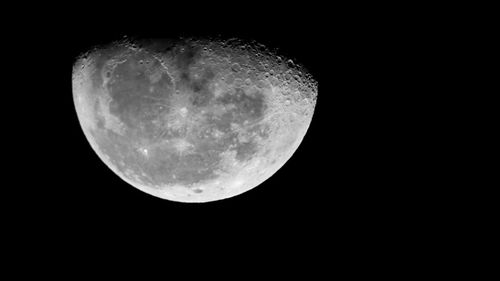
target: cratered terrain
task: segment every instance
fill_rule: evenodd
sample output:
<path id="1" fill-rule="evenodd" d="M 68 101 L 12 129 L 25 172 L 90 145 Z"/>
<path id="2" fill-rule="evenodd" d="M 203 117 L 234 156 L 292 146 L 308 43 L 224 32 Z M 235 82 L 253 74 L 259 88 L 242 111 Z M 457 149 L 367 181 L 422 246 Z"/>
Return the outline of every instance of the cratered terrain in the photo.
<path id="1" fill-rule="evenodd" d="M 317 84 L 304 67 L 255 42 L 250 43 L 237 40 L 201 40 L 191 39 L 138 41 L 125 39 L 92 49 L 78 57 L 73 68 L 73 96 L 77 114 L 86 137 L 101 160 L 117 175 L 132 186 L 157 197 L 179 202 L 207 202 L 232 197 L 258 186 L 282 167 L 297 149 L 306 133 L 312 118 L 317 96 Z"/>

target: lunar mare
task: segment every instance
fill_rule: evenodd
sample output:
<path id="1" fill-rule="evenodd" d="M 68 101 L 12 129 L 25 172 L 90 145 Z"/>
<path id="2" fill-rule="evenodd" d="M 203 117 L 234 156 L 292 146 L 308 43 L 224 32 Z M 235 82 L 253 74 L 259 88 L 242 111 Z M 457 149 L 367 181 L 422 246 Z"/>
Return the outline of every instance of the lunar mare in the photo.
<path id="1" fill-rule="evenodd" d="M 285 60 L 263 46 L 234 40 L 224 41 L 184 39 L 175 41 L 140 43 L 124 40 L 92 50 L 78 58 L 73 70 L 73 95 L 79 120 L 87 139 L 102 161 L 116 174 L 126 182 L 142 191 L 164 199 L 183 202 L 207 202 L 232 197 L 254 188 L 270 177 L 284 165 L 300 144 L 310 124 L 317 96 L 317 83 L 301 66 L 289 60 Z"/>

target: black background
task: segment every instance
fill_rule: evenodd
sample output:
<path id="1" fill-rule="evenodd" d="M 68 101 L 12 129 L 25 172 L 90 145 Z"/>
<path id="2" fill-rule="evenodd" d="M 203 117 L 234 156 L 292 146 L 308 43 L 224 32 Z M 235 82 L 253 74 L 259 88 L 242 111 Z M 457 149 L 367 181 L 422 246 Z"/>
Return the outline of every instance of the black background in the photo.
<path id="1" fill-rule="evenodd" d="M 361 20 L 357 14 L 323 7 L 301 7 L 291 10 L 249 9 L 234 11 L 205 11 L 201 8 L 180 13 L 168 10 L 165 15 L 153 15 L 139 9 L 108 13 L 98 10 L 86 10 L 84 14 L 59 13 L 51 19 L 48 14 L 30 21 L 29 30 L 17 44 L 31 53 L 30 62 L 38 70 L 31 83 L 23 82 L 37 94 L 29 102 L 31 111 L 25 122 L 38 121 L 30 127 L 29 136 L 22 139 L 31 164 L 29 176 L 20 169 L 14 174 L 19 183 L 19 211 L 38 231 L 46 229 L 48 236 L 56 230 L 82 237 L 117 239 L 115 235 L 145 235 L 149 240 L 187 236 L 193 242 L 209 240 L 214 237 L 238 240 L 241 236 L 252 241 L 302 241 L 294 246 L 313 247 L 315 242 L 325 241 L 336 232 L 343 237 L 353 236 L 403 220 L 401 211 L 411 202 L 414 195 L 401 188 L 413 184 L 414 178 L 401 179 L 406 172 L 399 155 L 389 155 L 388 150 L 398 146 L 401 135 L 393 136 L 385 121 L 394 122 L 387 109 L 394 101 L 389 93 L 401 84 L 385 83 L 387 79 L 401 81 L 397 75 L 398 63 L 391 60 L 388 53 L 395 53 L 407 43 L 393 38 L 399 33 L 386 30 L 394 23 L 373 25 L 371 20 Z M 301 144 L 290 160 L 273 176 L 257 187 L 233 198 L 201 204 L 178 203 L 157 198 L 142 192 L 123 181 L 102 162 L 90 146 L 81 129 L 73 102 L 71 72 L 76 58 L 94 46 L 109 43 L 125 36 L 136 38 L 156 38 L 186 36 L 209 36 L 234 37 L 261 42 L 305 67 L 318 83 L 318 99 L 310 127 Z"/>
<path id="2" fill-rule="evenodd" d="M 35 263 L 52 272 L 98 260 L 106 267 L 118 253 L 134 263 L 143 261 L 162 270 L 173 268 L 163 259 L 174 258 L 197 270 L 200 260 L 220 262 L 222 269 L 230 262 L 240 264 L 241 255 L 252 258 L 249 266 L 240 270 L 238 277 L 263 265 L 293 274 L 302 270 L 308 280 L 313 272 L 334 274 L 339 267 L 351 274 L 386 273 L 415 266 L 404 274 L 422 272 L 422 268 L 439 268 L 452 255 L 462 258 L 460 235 L 468 226 L 461 226 L 463 219 L 477 219 L 466 213 L 471 200 L 454 200 L 453 194 L 462 192 L 453 185 L 448 189 L 446 154 L 440 154 L 450 143 L 438 139 L 451 121 L 443 119 L 435 124 L 433 112 L 449 106 L 436 98 L 449 91 L 449 85 L 439 82 L 448 71 L 448 65 L 459 66 L 462 55 L 453 53 L 456 44 L 441 44 L 454 28 L 455 22 L 441 16 L 452 14 L 447 6 L 442 11 L 433 7 L 397 6 L 392 3 L 352 3 L 351 7 L 317 5 L 311 2 L 263 3 L 238 1 L 230 3 L 189 3 L 183 8 L 176 1 L 161 4 L 137 3 L 98 4 L 75 2 L 36 5 L 22 2 L 19 12 L 6 8 L 3 38 L 9 51 L 3 52 L 2 60 L 9 63 L 2 87 L 4 100 L 13 97 L 20 100 L 2 103 L 4 140 L 13 142 L 3 146 L 4 163 L 2 188 L 2 224 L 5 244 L 14 248 L 9 259 L 21 265 L 23 270 L 15 273 L 38 272 L 26 269 L 27 259 L 35 256 Z M 76 57 L 95 46 L 119 39 L 126 35 L 133 37 L 221 36 L 252 39 L 279 50 L 281 54 L 303 65 L 319 83 L 318 101 L 310 127 L 298 150 L 276 174 L 254 189 L 233 198 L 202 204 L 188 204 L 163 200 L 144 193 L 125 183 L 102 162 L 88 144 L 78 121 L 72 95 L 71 73 Z M 138 249 L 148 253 L 141 255 L 130 255 Z M 460 39 L 465 27 L 457 31 Z M 453 204 L 466 206 L 463 211 Z M 459 18 L 466 13 L 455 13 Z M 78 274 L 87 270 L 78 268 Z"/>
<path id="3" fill-rule="evenodd" d="M 158 20 L 152 21 L 144 16 L 117 24 L 112 21 L 106 21 L 73 23 L 67 29 L 62 26 L 68 22 L 49 23 L 45 37 L 50 43 L 43 51 L 49 54 L 42 76 L 49 75 L 48 99 L 42 99 L 44 107 L 50 110 L 42 114 L 50 129 L 40 127 L 35 129 L 42 140 L 44 148 L 37 152 L 42 163 L 40 173 L 36 180 L 43 189 L 35 191 L 43 198 L 39 214 L 47 214 L 50 221 L 77 227 L 81 224 L 93 228 L 117 226 L 134 227 L 138 225 L 167 230 L 177 223 L 201 231 L 209 229 L 240 227 L 254 230 L 281 227 L 306 229 L 305 225 L 328 227 L 329 208 L 343 201 L 336 193 L 341 194 L 346 187 L 345 175 L 339 169 L 338 157 L 341 152 L 338 132 L 342 116 L 336 112 L 335 95 L 339 77 L 335 64 L 343 54 L 337 54 L 336 33 L 332 26 L 300 22 L 290 19 L 284 22 L 277 18 L 269 21 L 244 20 L 243 14 L 240 18 L 223 17 L 204 23 L 204 18 L 191 17 L 188 22 L 181 18 L 168 18 L 169 23 Z M 277 50 L 283 56 L 303 65 L 319 84 L 318 101 L 311 125 L 302 143 L 291 159 L 273 176 L 257 187 L 241 195 L 229 199 L 201 204 L 188 204 L 163 200 L 144 193 L 124 182 L 103 163 L 89 145 L 80 126 L 73 103 L 71 79 L 71 71 L 76 58 L 93 47 L 117 40 L 124 36 L 140 39 L 145 38 L 213 36 L 254 40 Z"/>

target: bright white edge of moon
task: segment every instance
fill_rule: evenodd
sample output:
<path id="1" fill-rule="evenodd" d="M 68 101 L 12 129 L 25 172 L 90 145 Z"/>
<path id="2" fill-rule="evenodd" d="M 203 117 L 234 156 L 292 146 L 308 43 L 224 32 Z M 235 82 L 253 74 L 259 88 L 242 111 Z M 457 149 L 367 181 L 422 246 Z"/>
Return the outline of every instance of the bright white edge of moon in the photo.
<path id="1" fill-rule="evenodd" d="M 146 193 L 156 197 L 173 201 L 199 203 L 221 200 L 241 194 L 259 185 L 276 173 L 291 157 L 302 141 L 310 125 L 316 101 L 306 100 L 300 107 L 297 103 L 287 107 L 283 104 L 281 113 L 294 120 L 294 126 L 290 126 L 286 135 L 273 141 L 277 147 L 285 148 L 280 154 L 273 154 L 276 160 L 274 165 L 266 165 L 262 158 L 257 158 L 230 177 L 222 178 L 211 183 L 196 187 L 204 191 L 200 193 L 194 193 L 192 188 L 181 186 L 170 186 L 158 189 L 152 188 L 138 181 L 131 180 L 114 166 L 107 155 L 102 152 L 91 133 L 95 127 L 93 110 L 88 98 L 90 79 L 90 74 L 93 70 L 89 67 L 91 59 L 77 63 L 78 67 L 73 74 L 73 95 L 78 118 L 84 133 L 92 148 L 103 162 L 117 175 L 123 180 L 134 187 Z M 279 97 L 282 92 L 280 88 L 271 87 L 271 95 Z M 284 99 L 279 102 L 284 103 Z"/>

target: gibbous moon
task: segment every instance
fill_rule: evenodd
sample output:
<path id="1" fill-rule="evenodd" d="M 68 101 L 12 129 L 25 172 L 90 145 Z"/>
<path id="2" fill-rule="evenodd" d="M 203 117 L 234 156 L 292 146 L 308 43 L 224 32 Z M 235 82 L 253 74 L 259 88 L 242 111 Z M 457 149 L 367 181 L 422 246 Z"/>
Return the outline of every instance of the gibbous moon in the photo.
<path id="1" fill-rule="evenodd" d="M 260 44 L 234 40 L 200 40 L 192 39 L 140 41 L 126 39 L 93 49 L 77 58 L 73 70 L 73 96 L 78 117 L 85 136 L 101 160 L 121 179 L 140 190 L 163 199 L 182 202 L 207 202 L 233 197 L 258 186 L 283 166 L 300 144 L 311 122 L 317 95 L 317 83 L 301 65 L 285 58 Z"/>

